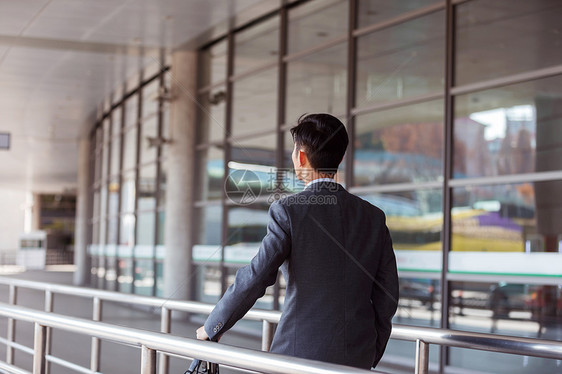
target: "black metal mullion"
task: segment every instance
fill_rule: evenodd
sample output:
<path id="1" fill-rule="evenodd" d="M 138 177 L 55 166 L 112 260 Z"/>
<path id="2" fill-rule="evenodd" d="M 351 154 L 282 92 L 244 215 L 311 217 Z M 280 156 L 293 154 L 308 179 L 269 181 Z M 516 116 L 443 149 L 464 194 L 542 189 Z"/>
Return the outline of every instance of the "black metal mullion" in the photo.
<path id="1" fill-rule="evenodd" d="M 232 121 L 233 93 L 233 83 L 230 79 L 234 72 L 234 56 L 235 50 L 234 35 L 231 29 L 228 35 L 227 78 L 226 88 L 225 123 L 224 152 L 224 174 L 223 181 L 226 181 L 229 172 L 228 163 L 231 158 L 231 144 L 226 140 L 231 137 Z M 226 200 L 227 198 L 225 189 L 224 189 L 221 197 L 222 211 L 221 249 L 220 269 L 221 273 L 221 295 L 225 293 L 226 289 L 227 277 L 226 273 L 227 269 L 224 263 L 225 248 L 227 244 L 228 230 L 228 210 L 226 204 Z"/>
<path id="2" fill-rule="evenodd" d="M 157 264 L 156 247 L 158 244 L 158 235 L 160 228 L 159 219 L 160 193 L 161 195 L 160 180 L 162 175 L 161 166 L 162 146 L 158 146 L 156 149 L 157 154 L 156 157 L 156 168 L 155 203 L 155 221 L 154 234 L 153 247 L 152 266 L 154 281 L 153 283 L 152 296 L 157 296 Z M 163 130 L 162 126 L 163 116 L 163 99 L 162 95 L 158 95 L 157 114 L 157 135 L 160 140 L 163 136 Z M 165 85 L 165 71 L 163 67 L 164 61 L 163 52 L 160 59 L 161 67 L 159 74 L 159 90 L 161 91 Z"/>
<path id="3" fill-rule="evenodd" d="M 88 177 L 89 177 L 88 186 L 88 201 L 87 214 L 88 218 L 87 243 L 92 244 L 93 240 L 93 205 L 94 187 L 93 182 L 94 178 L 92 177 L 93 171 L 95 167 L 95 135 L 95 131 L 89 135 L 90 143 L 89 168 Z M 91 287 L 94 283 L 91 275 L 88 282 Z M 95 285 L 97 288 L 97 272 L 96 270 Z M 99 254 L 96 259 L 96 263 L 99 262 Z M 91 255 L 89 256 L 86 252 L 87 257 L 90 257 L 90 265 L 91 263 Z M 96 125 L 94 129 L 98 126 Z"/>
<path id="4" fill-rule="evenodd" d="M 354 144 L 355 134 L 355 118 L 352 113 L 356 99 L 355 95 L 356 85 L 356 47 L 357 39 L 353 36 L 353 32 L 356 26 L 357 20 L 357 0 L 349 0 L 348 37 L 347 75 L 347 92 L 346 113 L 348 137 L 350 139 L 347 152 L 347 156 L 345 160 L 346 171 L 345 178 L 345 183 L 348 189 L 353 185 L 353 172 L 354 154 L 355 148 Z"/>
<path id="5" fill-rule="evenodd" d="M 121 108 L 121 115 L 120 132 L 119 136 L 120 140 L 119 159 L 119 167 L 118 180 L 119 186 L 118 203 L 117 236 L 117 243 L 115 256 L 114 260 L 114 264 L 116 275 L 116 280 L 114 286 L 114 291 L 119 291 L 118 280 L 120 275 L 119 262 L 119 248 L 120 244 L 121 220 L 122 197 L 123 169 L 124 147 L 124 138 L 125 140 L 124 132 L 126 117 L 125 98 L 123 98 Z M 124 96 L 126 96 L 126 83 L 124 83 Z"/>
<path id="6" fill-rule="evenodd" d="M 106 117 L 109 121 L 109 137 L 110 141 L 109 145 L 108 162 L 108 187 L 112 172 L 111 168 L 113 153 L 113 144 L 115 140 L 113 137 L 113 126 L 115 126 L 113 119 L 112 110 L 110 110 L 108 116 Z M 106 278 L 108 262 L 107 257 L 105 253 L 105 248 L 104 248 L 103 263 L 105 273 L 102 281 L 102 289 L 106 289 L 107 285 Z M 108 188 L 107 206 L 108 218 L 108 227 L 109 228 L 109 216 L 110 218 L 109 209 L 109 194 L 110 192 Z M 109 230 L 108 229 L 106 235 L 105 241 L 106 243 L 104 247 L 106 246 L 108 245 Z M 119 220 L 119 211 L 117 211 L 117 225 Z M 98 267 L 100 262 L 98 258 Z M 117 246 L 117 243 L 113 244 Z"/>
<path id="7" fill-rule="evenodd" d="M 287 64 L 282 60 L 287 53 L 288 35 L 288 9 L 285 0 L 279 15 L 280 21 L 279 44 L 278 63 L 277 120 L 277 135 L 275 159 L 277 169 L 276 172 L 276 181 L 275 190 L 281 193 L 283 192 L 282 185 L 278 183 L 285 180 L 287 165 L 284 165 L 285 152 L 284 145 L 285 141 L 282 127 L 285 123 L 286 119 L 286 97 L 287 75 Z M 279 300 L 280 294 L 279 273 L 277 279 L 273 287 L 273 303 L 272 308 L 275 310 L 280 310 Z"/>
<path id="8" fill-rule="evenodd" d="M 136 251 L 138 228 L 138 199 L 140 168 L 140 147 L 142 135 L 142 127 L 141 125 L 143 97 L 142 92 L 142 83 L 144 74 L 144 70 L 140 71 L 139 87 L 137 91 L 138 98 L 137 113 L 137 117 L 135 122 L 135 126 L 137 130 L 135 164 L 135 191 L 134 210 L 135 222 L 133 230 L 133 236 L 134 240 L 132 252 L 132 276 L 131 293 L 135 293 L 136 259 Z"/>
<path id="9" fill-rule="evenodd" d="M 449 307 L 450 285 L 447 277 L 449 258 L 449 252 L 451 248 L 452 233 L 451 226 L 452 191 L 449 182 L 452 177 L 453 165 L 453 135 L 454 113 L 454 98 L 451 93 L 451 89 L 454 85 L 455 30 L 454 7 L 451 0 L 447 0 L 446 5 L 446 16 L 445 77 L 445 89 L 444 138 L 445 146 L 443 158 L 444 171 L 443 194 L 443 226 L 441 288 L 441 313 L 440 328 L 449 329 Z M 440 351 L 440 373 L 444 373 L 449 360 L 449 349 L 445 346 L 441 346 Z"/>

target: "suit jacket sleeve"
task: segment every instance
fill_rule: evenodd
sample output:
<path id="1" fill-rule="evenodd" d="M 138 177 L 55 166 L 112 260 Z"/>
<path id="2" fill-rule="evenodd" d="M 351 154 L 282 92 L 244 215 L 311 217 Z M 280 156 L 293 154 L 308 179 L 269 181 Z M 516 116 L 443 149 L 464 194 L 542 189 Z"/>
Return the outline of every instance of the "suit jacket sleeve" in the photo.
<path id="1" fill-rule="evenodd" d="M 399 285 L 395 255 L 392 246 L 392 241 L 388 230 L 385 226 L 385 236 L 383 249 L 378 269 L 376 274 L 371 297 L 373 307 L 375 314 L 375 327 L 377 332 L 376 349 L 376 355 L 372 366 L 375 367 L 381 359 L 384 352 L 391 333 L 392 325 L 391 321 L 398 307 Z"/>
<path id="2" fill-rule="evenodd" d="M 289 255 L 291 248 L 290 229 L 289 218 L 285 209 L 279 202 L 274 202 L 269 209 L 269 221 L 266 234 L 256 255 L 249 265 L 238 270 L 234 282 L 219 301 L 205 322 L 205 329 L 210 339 L 216 341 L 220 336 L 234 325 L 253 306 L 257 299 L 263 296 L 267 287 L 276 282 L 278 269 Z"/>

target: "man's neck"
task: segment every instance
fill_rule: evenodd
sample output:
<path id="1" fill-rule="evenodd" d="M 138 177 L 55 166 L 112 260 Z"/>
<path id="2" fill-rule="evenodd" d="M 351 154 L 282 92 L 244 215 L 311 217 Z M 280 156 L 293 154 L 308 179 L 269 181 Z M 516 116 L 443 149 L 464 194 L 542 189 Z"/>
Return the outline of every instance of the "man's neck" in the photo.
<path id="1" fill-rule="evenodd" d="M 309 184 L 314 181 L 320 179 L 334 179 L 335 175 L 331 173 L 325 173 L 314 170 L 304 177 L 303 180 L 305 184 Z"/>
<path id="2" fill-rule="evenodd" d="M 312 184 L 319 182 L 335 182 L 333 175 L 326 176 L 322 175 L 321 177 L 320 175 L 313 179 L 309 179 L 306 183 L 305 188 L 311 185 Z"/>

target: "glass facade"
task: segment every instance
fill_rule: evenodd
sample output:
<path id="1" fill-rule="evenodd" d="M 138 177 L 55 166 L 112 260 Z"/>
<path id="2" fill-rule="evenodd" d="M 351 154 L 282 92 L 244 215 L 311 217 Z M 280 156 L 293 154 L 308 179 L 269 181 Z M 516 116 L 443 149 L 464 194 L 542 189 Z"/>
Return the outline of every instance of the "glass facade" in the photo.
<path id="1" fill-rule="evenodd" d="M 196 132 L 194 187 L 196 194 L 192 277 L 195 281 L 195 299 L 215 303 L 234 278 L 236 269 L 250 262 L 266 232 L 268 207 L 274 197 L 303 190 L 291 169 L 292 140 L 288 130 L 303 113 L 328 112 L 343 120 L 352 139 L 337 178 L 347 189 L 381 208 L 386 214 L 398 261 L 401 297 L 395 323 L 437 327 L 559 340 L 562 323 L 562 194 L 562 59 L 559 17 L 562 7 L 559 1 L 541 0 L 524 2 L 475 0 L 445 2 L 437 0 L 315 0 L 282 2 L 278 10 L 206 43 L 199 51 L 198 114 Z M 92 280 L 100 287 L 148 295 L 161 295 L 166 193 L 165 146 L 150 146 L 146 138 L 168 137 L 167 103 L 153 98 L 169 78 L 163 71 L 107 104 L 92 134 L 92 205 L 91 230 Z M 550 373 L 560 369 L 553 360 L 521 358 L 525 364 L 510 364 L 506 355 L 445 349 L 429 353 L 432 365 L 451 365 L 473 372 L 483 371 L 485 361 L 496 360 L 516 370 Z M 285 285 L 282 277 L 256 305 L 261 308 L 281 309 Z M 391 341 L 385 360 L 397 356 L 401 363 L 412 361 L 414 343 Z"/>
<path id="2" fill-rule="evenodd" d="M 519 3 L 478 0 L 454 2 L 412 0 L 396 2 L 375 0 L 316 1 L 289 3 L 270 15 L 201 48 L 202 79 L 199 94 L 204 104 L 198 126 L 198 199 L 195 212 L 202 233 L 193 251 L 199 272 L 199 300 L 213 302 L 232 280 L 234 269 L 250 261 L 266 231 L 269 197 L 276 192 L 292 193 L 302 189 L 290 169 L 293 143 L 288 130 L 303 113 L 328 112 L 340 117 L 353 137 L 338 177 L 345 187 L 385 211 L 398 259 L 401 298 L 395 323 L 556 339 L 561 329 L 560 296 L 562 222 L 560 194 L 554 192 L 562 186 L 562 123 L 560 119 L 562 57 L 556 12 L 561 10 L 559 2 L 545 0 Z M 430 360 L 478 372 L 484 359 L 505 360 L 505 355 L 431 351 Z M 280 308 L 284 300 L 282 279 L 259 302 L 259 307 Z M 412 343 L 391 341 L 388 354 L 411 360 L 414 348 Z M 551 372 L 557 363 L 539 358 L 528 362 L 538 372 Z M 251 192 L 251 200 L 239 195 L 240 186 Z M 274 189 L 281 177 L 284 189 Z"/>
<path id="3" fill-rule="evenodd" d="M 166 127 L 164 123 L 168 106 L 159 94 L 166 81 L 167 69 L 162 69 L 159 73 L 136 82 L 122 94 L 115 95 L 104 107 L 92 134 L 94 172 L 91 188 L 93 196 L 91 221 L 92 239 L 88 250 L 92 261 L 91 284 L 104 289 L 154 296 L 162 294 L 161 273 L 162 250 L 158 251 L 158 247 L 163 245 L 163 228 L 165 217 L 162 201 L 165 195 L 165 177 L 162 166 L 164 159 L 162 145 L 153 145 L 154 140 L 164 136 Z"/>

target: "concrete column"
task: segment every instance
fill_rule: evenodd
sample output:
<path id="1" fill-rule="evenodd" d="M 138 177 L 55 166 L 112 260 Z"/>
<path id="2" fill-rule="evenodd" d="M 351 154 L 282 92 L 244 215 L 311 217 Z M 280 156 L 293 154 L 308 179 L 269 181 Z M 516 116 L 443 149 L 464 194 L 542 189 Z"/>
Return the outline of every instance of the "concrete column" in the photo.
<path id="1" fill-rule="evenodd" d="M 194 198 L 193 179 L 194 175 L 195 139 L 196 118 L 197 108 L 195 101 L 197 74 L 197 55 L 195 51 L 180 51 L 173 52 L 171 64 L 172 83 L 171 92 L 172 101 L 170 107 L 170 132 L 171 142 L 166 145 L 168 152 L 167 161 L 165 165 L 167 178 L 166 189 L 165 251 L 164 266 L 164 297 L 169 298 L 187 300 L 191 299 L 191 286 L 190 282 L 192 234 L 192 209 Z"/>
<path id="2" fill-rule="evenodd" d="M 78 178 L 77 193 L 76 210 L 75 233 L 74 260 L 76 267 L 73 280 L 74 285 L 85 286 L 88 282 L 90 271 L 87 254 L 88 234 L 88 197 L 89 189 L 89 164 L 90 142 L 88 138 L 84 137 L 79 140 L 78 159 Z"/>
<path id="3" fill-rule="evenodd" d="M 40 230 L 41 222 L 41 195 L 37 193 L 34 193 L 33 196 L 32 218 L 31 230 L 36 231 Z"/>

